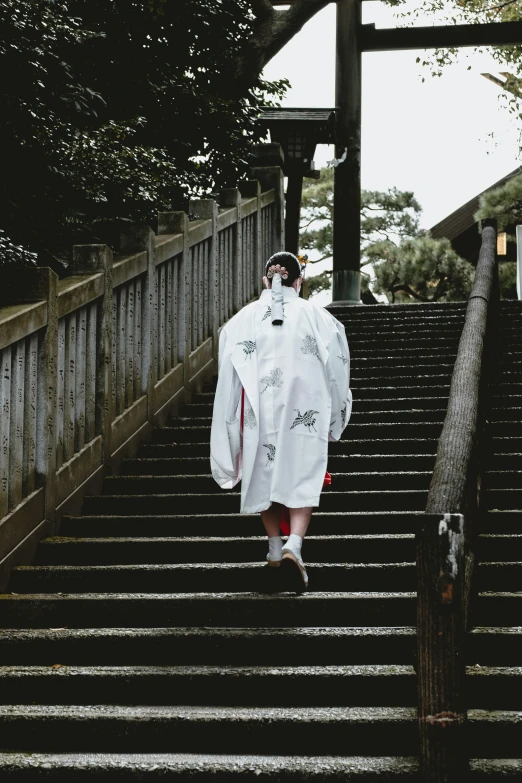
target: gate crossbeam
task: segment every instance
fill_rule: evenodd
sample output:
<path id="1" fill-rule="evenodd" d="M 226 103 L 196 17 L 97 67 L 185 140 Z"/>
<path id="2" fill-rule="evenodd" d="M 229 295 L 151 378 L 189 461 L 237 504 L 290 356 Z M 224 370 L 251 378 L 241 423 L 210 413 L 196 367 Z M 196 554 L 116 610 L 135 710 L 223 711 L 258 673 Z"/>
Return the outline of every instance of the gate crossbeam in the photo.
<path id="1" fill-rule="evenodd" d="M 361 48 L 363 52 L 376 51 L 387 51 L 432 48 L 445 48 L 475 46 L 493 46 L 522 44 L 522 20 L 512 22 L 469 24 L 403 28 L 391 28 L 377 29 L 374 24 L 366 24 L 361 27 Z"/>

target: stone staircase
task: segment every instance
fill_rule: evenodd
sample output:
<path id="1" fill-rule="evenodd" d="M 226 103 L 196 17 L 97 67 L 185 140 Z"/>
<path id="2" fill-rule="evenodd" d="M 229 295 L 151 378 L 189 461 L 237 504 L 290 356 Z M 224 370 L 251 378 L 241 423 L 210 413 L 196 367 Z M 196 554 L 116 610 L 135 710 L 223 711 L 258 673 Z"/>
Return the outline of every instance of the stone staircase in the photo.
<path id="1" fill-rule="evenodd" d="M 353 415 L 342 442 L 329 444 L 333 487 L 324 492 L 303 549 L 311 583 L 308 594 L 274 593 L 264 562 L 267 549 L 258 515 L 238 515 L 239 492 L 221 492 L 209 474 L 209 440 L 213 390 L 196 394 L 175 419 L 122 466 L 121 476 L 106 478 L 101 496 L 85 498 L 83 516 L 63 518 L 59 536 L 41 541 L 33 565 L 15 569 L 0 608 L 0 774 L 11 780 L 153 780 L 169 776 L 190 780 L 359 780 L 418 779 L 416 720 L 414 530 L 425 506 L 466 304 L 335 307 L 333 313 L 346 324 L 352 359 Z M 490 427 L 494 454 L 487 479 L 491 510 L 480 542 L 479 607 L 469 646 L 470 728 L 474 780 L 516 773 L 521 745 L 522 676 L 516 666 L 522 654 L 522 593 L 517 593 L 522 567 L 522 507 L 522 409 L 521 306 L 503 305 L 501 370 L 496 380 Z"/>

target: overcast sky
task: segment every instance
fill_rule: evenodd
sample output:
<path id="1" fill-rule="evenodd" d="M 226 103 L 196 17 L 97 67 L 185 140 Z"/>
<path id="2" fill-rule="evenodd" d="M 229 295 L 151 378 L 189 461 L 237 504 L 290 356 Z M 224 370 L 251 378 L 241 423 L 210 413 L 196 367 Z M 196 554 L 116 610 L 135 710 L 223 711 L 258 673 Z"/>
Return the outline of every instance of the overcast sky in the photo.
<path id="1" fill-rule="evenodd" d="M 429 228 L 475 195 L 500 179 L 519 165 L 518 133 L 500 104 L 498 88 L 479 74 L 484 71 L 499 75 L 490 55 L 474 55 L 466 48 L 461 64 L 448 68 L 440 78 L 434 78 L 414 62 L 423 51 L 368 53 L 363 55 L 362 122 L 362 187 L 368 189 L 385 189 L 392 186 L 414 191 L 423 208 L 422 227 Z M 314 17 L 296 37 L 266 67 L 264 74 L 269 79 L 287 77 L 292 85 L 282 105 L 312 107 L 334 106 L 335 3 L 333 3 Z M 378 28 L 397 26 L 392 9 L 377 1 L 363 2 L 364 23 L 375 22 Z M 316 156 L 318 167 L 333 157 L 333 148 L 319 147 Z"/>
<path id="2" fill-rule="evenodd" d="M 479 74 L 486 72 L 499 76 L 495 62 L 489 54 L 474 54 L 472 49 L 463 49 L 459 64 L 446 68 L 442 77 L 434 77 L 414 61 L 423 51 L 382 52 L 363 54 L 361 179 L 363 189 L 384 190 L 393 186 L 414 192 L 422 207 L 421 227 L 429 228 L 476 195 L 519 166 L 519 134 L 506 109 L 501 106 L 499 89 Z M 292 84 L 282 105 L 298 107 L 335 107 L 335 2 L 314 17 L 292 41 L 269 63 L 264 72 L 266 79 L 287 78 Z M 395 27 L 398 23 L 391 8 L 376 0 L 363 2 L 363 23 L 374 22 L 377 27 Z M 333 156 L 333 147 L 317 147 L 315 159 L 317 167 L 323 167 Z M 314 274 L 331 267 L 331 262 L 323 262 L 308 268 Z M 313 298 L 316 304 L 326 305 L 332 297 L 324 292 Z M 432 18 L 417 23 L 433 24 Z"/>

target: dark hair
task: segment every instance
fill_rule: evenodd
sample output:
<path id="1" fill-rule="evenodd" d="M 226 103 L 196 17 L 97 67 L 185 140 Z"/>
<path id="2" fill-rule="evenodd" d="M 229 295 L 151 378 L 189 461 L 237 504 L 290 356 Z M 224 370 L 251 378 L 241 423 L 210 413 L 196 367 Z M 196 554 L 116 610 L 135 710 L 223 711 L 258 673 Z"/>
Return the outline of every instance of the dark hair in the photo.
<path id="1" fill-rule="evenodd" d="M 301 265 L 297 257 L 293 253 L 283 251 L 276 253 L 270 257 L 265 266 L 265 276 L 270 266 L 278 264 L 285 267 L 288 273 L 288 277 L 286 280 L 282 280 L 282 285 L 290 287 L 301 274 Z"/>

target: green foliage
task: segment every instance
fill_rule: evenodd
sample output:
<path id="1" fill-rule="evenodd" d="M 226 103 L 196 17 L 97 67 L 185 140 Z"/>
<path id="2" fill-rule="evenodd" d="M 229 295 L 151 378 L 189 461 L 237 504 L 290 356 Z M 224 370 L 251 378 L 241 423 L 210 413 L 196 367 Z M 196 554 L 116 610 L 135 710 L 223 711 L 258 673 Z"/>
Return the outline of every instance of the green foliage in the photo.
<path id="1" fill-rule="evenodd" d="M 466 299 L 470 292 L 474 274 L 474 267 L 469 262 L 461 258 L 453 251 L 450 241 L 446 239 L 435 239 L 426 233 L 413 238 L 404 240 L 398 245 L 391 243 L 384 243 L 372 249 L 375 275 L 374 292 L 386 294 L 392 301 L 452 301 Z"/>
<path id="2" fill-rule="evenodd" d="M 158 210 L 180 208 L 187 194 L 207 195 L 233 183 L 247 172 L 249 148 L 261 135 L 254 122 L 260 108 L 283 95 L 286 82 L 257 82 L 253 87 L 237 89 L 230 70 L 245 41 L 252 34 L 253 19 L 248 0 L 15 0 L 0 0 L 0 22 L 3 32 L 0 53 L 2 71 L 18 77 L 2 80 L 3 109 L 0 124 L 0 140 L 4 154 L 3 191 L 0 201 L 4 229 L 18 242 L 37 252 L 45 259 L 63 257 L 75 241 L 97 240 L 92 225 L 99 220 L 147 220 Z"/>
<path id="3" fill-rule="evenodd" d="M 331 286 L 331 272 L 325 271 L 312 277 L 307 277 L 306 282 L 307 282 L 308 296 L 311 297 L 320 292 L 326 290 L 330 290 Z"/>
<path id="4" fill-rule="evenodd" d="M 498 228 L 501 232 L 507 228 L 512 228 L 517 224 L 522 223 L 522 175 L 509 179 L 505 184 L 500 187 L 485 193 L 481 196 L 478 210 L 474 217 L 478 221 L 488 218 L 496 218 L 498 223 Z"/>
<path id="5" fill-rule="evenodd" d="M 400 238 L 415 235 L 418 231 L 418 222 L 421 209 L 412 192 L 402 192 L 394 188 L 384 192 L 363 190 L 361 196 L 361 232 L 362 264 L 367 263 L 366 250 L 375 243 L 383 239 L 389 239 L 393 236 Z M 313 262 L 332 257 L 333 242 L 333 203 L 334 169 L 323 169 L 319 180 L 307 181 L 303 189 L 300 247 L 304 251 L 315 249 L 319 252 L 321 257 Z"/>
<path id="6" fill-rule="evenodd" d="M 411 192 L 402 192 L 394 188 L 385 192 L 362 191 L 361 228 L 361 292 L 384 294 L 392 301 L 448 301 L 466 298 L 469 293 L 473 277 L 473 266 L 454 252 L 448 240 L 435 240 L 418 228 L 421 207 Z M 332 257 L 333 223 L 333 170 L 322 170 L 320 180 L 305 186 L 303 195 L 301 250 L 318 251 L 321 260 Z M 327 271 L 318 276 L 317 288 L 312 288 L 313 293 L 327 289 L 326 281 L 331 279 L 331 272 Z M 370 268 L 372 275 L 364 271 L 365 265 Z M 309 278 L 309 287 L 312 282 L 315 278 Z"/>

